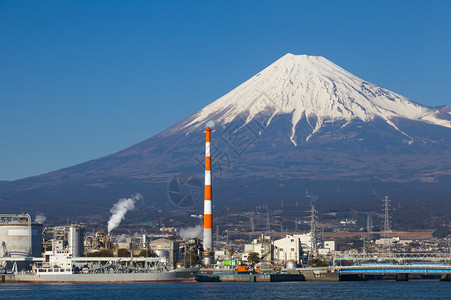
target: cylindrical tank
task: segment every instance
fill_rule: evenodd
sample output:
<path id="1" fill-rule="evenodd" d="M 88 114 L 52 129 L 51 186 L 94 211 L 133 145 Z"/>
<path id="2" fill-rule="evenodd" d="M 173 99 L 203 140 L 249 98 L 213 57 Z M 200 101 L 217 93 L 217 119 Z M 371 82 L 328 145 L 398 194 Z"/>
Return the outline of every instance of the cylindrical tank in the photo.
<path id="1" fill-rule="evenodd" d="M 164 257 L 169 259 L 169 251 L 161 250 L 154 250 L 156 255 L 160 257 Z"/>
<path id="2" fill-rule="evenodd" d="M 288 261 L 286 264 L 286 268 L 289 269 L 296 269 L 297 265 L 295 261 Z"/>
<path id="3" fill-rule="evenodd" d="M 42 257 L 42 241 L 41 237 L 42 229 L 42 225 L 31 221 L 30 215 L 26 214 L 0 214 L 0 246 L 3 250 L 0 253 L 5 256 L 16 257 Z"/>
<path id="4" fill-rule="evenodd" d="M 68 228 L 68 234 L 67 236 L 68 240 L 68 244 L 69 250 L 73 257 L 82 257 L 84 254 L 84 248 L 82 236 L 82 226 L 73 225 Z"/>

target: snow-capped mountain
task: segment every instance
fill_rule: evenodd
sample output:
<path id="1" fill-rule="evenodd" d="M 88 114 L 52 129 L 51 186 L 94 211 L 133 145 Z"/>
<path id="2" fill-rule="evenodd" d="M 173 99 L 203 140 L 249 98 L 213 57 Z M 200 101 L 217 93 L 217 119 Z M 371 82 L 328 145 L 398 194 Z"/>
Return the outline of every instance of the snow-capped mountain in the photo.
<path id="1" fill-rule="evenodd" d="M 212 138 L 212 157 L 215 194 L 231 205 L 235 203 L 271 203 L 282 198 L 287 202 L 298 199 L 306 188 L 317 194 L 323 199 L 341 207 L 347 203 L 358 205 L 375 196 L 371 193 L 376 186 L 382 192 L 410 201 L 424 201 L 425 197 L 442 202 L 450 194 L 451 178 L 451 109 L 446 106 L 434 108 L 418 104 L 400 95 L 362 80 L 322 57 L 287 54 L 230 92 L 199 111 L 157 135 L 114 154 L 78 165 L 46 174 L 12 182 L 0 184 L 0 199 L 14 208 L 15 199 L 26 199 L 18 206 L 31 205 L 58 207 L 62 205 L 86 205 L 92 209 L 97 205 L 101 209 L 124 196 L 139 192 L 156 203 L 168 203 L 167 186 L 176 174 L 185 173 L 194 174 L 201 178 L 204 170 L 204 129 L 210 121 L 215 123 Z"/>
<path id="2" fill-rule="evenodd" d="M 291 120 L 291 140 L 296 146 L 296 125 L 304 118 L 312 129 L 311 134 L 306 137 L 306 141 L 320 129 L 325 122 L 344 120 L 348 122 L 357 119 L 367 122 L 379 117 L 396 129 L 400 131 L 392 120 L 399 117 L 408 119 L 421 121 L 451 128 L 451 115 L 446 119 L 439 118 L 440 110 L 415 103 L 404 97 L 395 93 L 367 82 L 357 77 L 322 57 L 315 56 L 287 54 L 224 96 L 209 105 L 194 115 L 193 119 L 183 126 L 192 128 L 203 127 L 210 120 L 227 124 L 234 120 L 237 116 L 244 115 L 248 123 L 263 111 L 270 112 L 267 127 L 273 117 L 279 115 L 288 115 Z"/>

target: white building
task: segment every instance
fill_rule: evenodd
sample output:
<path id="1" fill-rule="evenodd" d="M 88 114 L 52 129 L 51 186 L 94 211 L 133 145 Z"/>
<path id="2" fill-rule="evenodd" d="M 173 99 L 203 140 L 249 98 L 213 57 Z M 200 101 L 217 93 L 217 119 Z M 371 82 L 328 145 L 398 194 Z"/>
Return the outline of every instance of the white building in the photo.
<path id="1" fill-rule="evenodd" d="M 310 252 L 312 248 L 312 237 L 311 233 L 307 233 L 303 234 L 293 235 L 295 237 L 299 238 L 301 242 L 301 247 L 302 245 L 303 252 Z"/>
<path id="2" fill-rule="evenodd" d="M 274 258 L 275 262 L 281 264 L 285 264 L 288 262 L 296 262 L 296 264 L 300 264 L 302 253 L 302 247 L 301 243 L 302 243 L 300 238 L 292 235 L 287 235 L 286 237 L 278 240 L 274 241 Z"/>
<path id="3" fill-rule="evenodd" d="M 336 251 L 336 245 L 335 241 L 324 241 L 324 244 L 323 248 L 328 249 L 332 252 L 332 251 Z"/>
<path id="4" fill-rule="evenodd" d="M 117 248 L 120 249 L 125 249 L 130 250 L 132 247 L 132 239 L 130 238 L 126 238 L 125 241 L 118 242 L 117 244 Z"/>
<path id="5" fill-rule="evenodd" d="M 318 254 L 323 256 L 328 255 L 329 255 L 333 252 L 336 251 L 336 246 L 335 241 L 324 241 L 323 248 L 318 249 Z"/>
<path id="6" fill-rule="evenodd" d="M 220 250 L 216 249 L 214 253 L 215 261 L 221 261 L 226 260 L 230 257 L 229 256 L 226 250 Z"/>
<path id="7" fill-rule="evenodd" d="M 389 244 L 394 245 L 394 244 L 399 242 L 400 240 L 400 238 L 398 237 L 390 237 L 388 238 L 382 238 L 375 240 L 375 244 L 378 245 L 384 245 Z"/>
<path id="8" fill-rule="evenodd" d="M 242 261 L 247 261 L 248 254 L 251 252 L 255 252 L 258 253 L 260 258 L 264 256 L 265 256 L 262 262 L 271 263 L 271 262 L 273 258 L 272 252 L 273 248 L 273 245 L 269 237 L 265 237 L 263 236 L 256 239 L 254 239 L 251 244 L 245 244 L 244 252 L 242 256 Z"/>

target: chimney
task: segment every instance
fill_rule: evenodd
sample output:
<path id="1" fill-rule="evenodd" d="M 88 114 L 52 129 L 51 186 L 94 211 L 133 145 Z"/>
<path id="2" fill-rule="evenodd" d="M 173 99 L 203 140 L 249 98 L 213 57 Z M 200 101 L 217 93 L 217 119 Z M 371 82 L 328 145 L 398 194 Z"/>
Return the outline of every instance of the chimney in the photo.
<path id="1" fill-rule="evenodd" d="M 203 245 L 204 249 L 203 254 L 203 259 L 204 265 L 208 265 L 213 264 L 214 259 L 213 242 L 213 237 L 212 230 L 213 226 L 212 221 L 212 204 L 211 206 L 212 198 L 211 173 L 211 156 L 210 152 L 211 132 L 211 128 L 207 127 L 206 130 L 206 138 L 205 161 L 205 179 L 204 202 L 204 232 Z"/>

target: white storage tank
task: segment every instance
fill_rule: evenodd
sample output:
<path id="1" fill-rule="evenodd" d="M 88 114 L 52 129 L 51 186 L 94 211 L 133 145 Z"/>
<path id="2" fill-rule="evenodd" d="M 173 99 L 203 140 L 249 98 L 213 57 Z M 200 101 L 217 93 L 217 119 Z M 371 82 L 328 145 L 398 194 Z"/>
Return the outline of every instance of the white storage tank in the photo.
<path id="1" fill-rule="evenodd" d="M 286 269 L 296 269 L 297 266 L 296 261 L 288 261 L 286 264 Z"/>
<path id="2" fill-rule="evenodd" d="M 32 221 L 29 214 L 0 214 L 0 246 L 2 250 L 0 254 L 4 256 L 17 257 L 42 257 L 42 240 L 41 236 L 42 230 L 42 225 Z"/>
<path id="3" fill-rule="evenodd" d="M 68 227 L 67 237 L 69 250 L 73 257 L 82 257 L 84 254 L 84 250 L 83 237 L 82 239 L 83 234 L 82 233 L 83 227 L 78 225 L 72 225 Z"/>
<path id="4" fill-rule="evenodd" d="M 169 251 L 163 250 L 154 250 L 155 254 L 159 257 L 165 258 L 169 259 L 170 255 Z"/>

